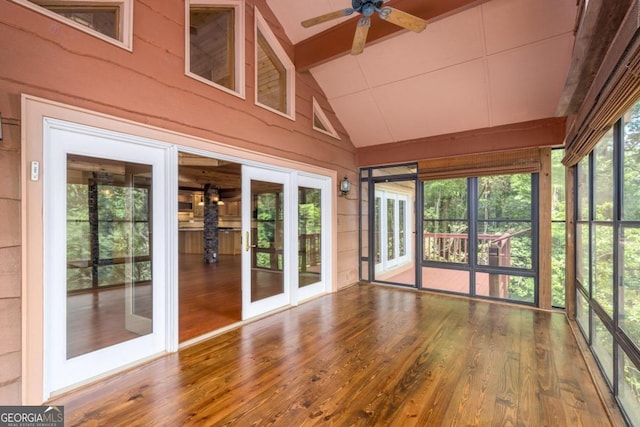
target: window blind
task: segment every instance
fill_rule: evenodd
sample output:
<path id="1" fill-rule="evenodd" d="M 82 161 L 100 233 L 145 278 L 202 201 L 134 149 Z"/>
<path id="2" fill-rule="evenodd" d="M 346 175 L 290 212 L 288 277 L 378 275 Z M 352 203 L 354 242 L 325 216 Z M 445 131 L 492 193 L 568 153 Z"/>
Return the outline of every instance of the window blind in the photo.
<path id="1" fill-rule="evenodd" d="M 540 149 L 536 148 L 526 149 L 461 156 L 423 160 L 419 162 L 419 178 L 424 181 L 442 179 L 496 175 L 502 175 L 520 173 L 536 173 L 540 171 Z"/>

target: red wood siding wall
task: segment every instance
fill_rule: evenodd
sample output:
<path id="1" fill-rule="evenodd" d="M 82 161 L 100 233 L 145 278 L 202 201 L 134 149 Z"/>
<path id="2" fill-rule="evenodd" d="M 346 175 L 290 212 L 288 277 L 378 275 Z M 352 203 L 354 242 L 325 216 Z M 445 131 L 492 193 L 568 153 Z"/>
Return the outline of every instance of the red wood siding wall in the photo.
<path id="1" fill-rule="evenodd" d="M 20 95 L 24 93 L 175 131 L 337 171 L 338 177 L 346 175 L 355 183 L 357 179 L 354 147 L 329 105 L 322 91 L 309 73 L 298 73 L 296 77 L 296 120 L 292 121 L 254 105 L 254 6 L 258 7 L 289 55 L 293 55 L 293 47 L 264 0 L 246 0 L 246 101 L 184 76 L 184 2 L 164 0 L 149 2 L 136 1 L 134 5 L 134 29 L 133 52 L 124 50 L 6 0 L 0 3 L 0 37 L 2 44 L 0 55 L 0 112 L 3 118 L 4 141 L 0 142 L 0 404 L 18 403 L 20 399 L 20 208 Z M 338 198 L 338 287 L 357 282 L 357 195 L 355 190 L 348 198 Z M 341 141 L 312 130 L 312 96 L 316 98 L 339 133 Z"/>

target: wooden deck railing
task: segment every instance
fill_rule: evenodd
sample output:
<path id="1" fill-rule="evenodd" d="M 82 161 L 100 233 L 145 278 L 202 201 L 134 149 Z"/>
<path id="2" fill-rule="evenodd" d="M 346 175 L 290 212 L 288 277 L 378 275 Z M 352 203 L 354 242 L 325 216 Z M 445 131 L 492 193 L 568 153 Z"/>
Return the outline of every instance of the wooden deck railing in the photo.
<path id="1" fill-rule="evenodd" d="M 468 233 L 432 233 L 424 232 L 424 260 L 460 263 L 468 263 L 469 251 Z M 506 233 L 501 235 L 489 234 L 478 234 L 478 263 L 491 266 L 511 266 L 511 238 L 523 232 L 519 232 L 515 234 Z M 489 274 L 489 295 L 493 297 L 508 298 L 508 275 Z"/>

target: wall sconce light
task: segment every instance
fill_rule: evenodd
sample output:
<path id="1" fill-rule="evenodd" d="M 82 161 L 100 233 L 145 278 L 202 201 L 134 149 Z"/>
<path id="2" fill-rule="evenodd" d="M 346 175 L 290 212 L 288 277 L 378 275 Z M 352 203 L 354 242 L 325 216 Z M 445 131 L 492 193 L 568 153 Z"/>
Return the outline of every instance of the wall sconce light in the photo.
<path id="1" fill-rule="evenodd" d="M 351 188 L 351 184 L 348 179 L 346 175 L 340 183 L 340 194 L 341 196 L 345 196 L 349 193 Z"/>

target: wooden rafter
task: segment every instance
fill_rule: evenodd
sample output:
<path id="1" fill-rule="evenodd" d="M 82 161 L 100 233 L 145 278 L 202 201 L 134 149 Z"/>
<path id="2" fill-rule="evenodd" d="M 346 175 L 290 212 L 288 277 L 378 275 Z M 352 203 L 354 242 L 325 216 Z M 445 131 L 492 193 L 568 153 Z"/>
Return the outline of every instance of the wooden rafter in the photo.
<path id="1" fill-rule="evenodd" d="M 317 65 L 350 52 L 354 33 L 360 15 L 300 42 L 295 45 L 295 65 L 297 71 L 305 71 Z M 489 0 L 391 0 L 385 5 L 401 10 L 429 21 L 442 18 L 469 8 L 477 6 Z M 367 39 L 367 44 L 382 39 L 404 29 L 379 19 L 375 13 L 371 18 L 372 22 Z"/>

